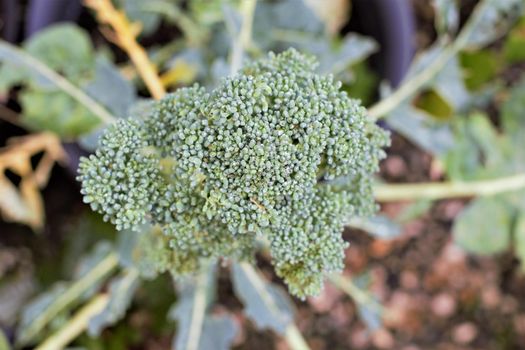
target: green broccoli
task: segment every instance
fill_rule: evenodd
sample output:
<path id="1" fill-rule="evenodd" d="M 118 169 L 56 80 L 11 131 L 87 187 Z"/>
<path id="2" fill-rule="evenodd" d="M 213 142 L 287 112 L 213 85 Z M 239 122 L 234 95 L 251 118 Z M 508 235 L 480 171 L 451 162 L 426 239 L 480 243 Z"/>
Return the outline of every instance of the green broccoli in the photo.
<path id="1" fill-rule="evenodd" d="M 95 154 L 81 161 L 79 177 L 85 201 L 119 228 L 135 227 L 146 221 L 160 226 L 166 243 L 157 246 L 169 251 L 168 255 L 159 252 L 158 256 L 169 257 L 169 269 L 163 261 L 163 270 L 168 269 L 177 275 L 197 269 L 202 258 L 252 259 L 259 237 L 268 241 L 276 270 L 288 285 L 291 292 L 300 297 L 320 292 L 325 273 L 342 270 L 345 246 L 341 233 L 345 218 L 370 214 L 376 209 L 371 189 L 372 177 L 385 153 L 381 148 L 388 145 L 388 134 L 367 119 L 366 110 L 356 101 L 349 98 L 332 76 L 320 76 L 315 73 L 316 61 L 291 49 L 278 55 L 273 54 L 246 67 L 237 75 L 226 79 L 209 94 L 201 87 L 182 88 L 157 103 L 152 113 L 143 120 L 124 120 L 109 128 L 101 139 L 99 148 Z M 334 185 L 343 177 L 345 186 Z"/>

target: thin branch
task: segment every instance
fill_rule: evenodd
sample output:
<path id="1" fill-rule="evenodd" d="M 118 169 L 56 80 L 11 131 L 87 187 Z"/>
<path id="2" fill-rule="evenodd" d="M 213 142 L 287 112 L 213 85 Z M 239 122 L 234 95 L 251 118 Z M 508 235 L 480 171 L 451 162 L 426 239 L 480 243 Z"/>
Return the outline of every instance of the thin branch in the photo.
<path id="1" fill-rule="evenodd" d="M 108 124 L 113 123 L 116 118 L 97 102 L 83 91 L 74 85 L 61 75 L 51 69 L 44 63 L 15 46 L 0 40 L 0 57 L 5 60 L 12 62 L 14 64 L 23 66 L 27 69 L 38 74 L 43 78 L 51 83 L 70 96 L 85 107 L 100 119 L 103 123 Z"/>
<path id="2" fill-rule="evenodd" d="M 159 78 L 156 68 L 150 61 L 146 52 L 143 47 L 138 44 L 136 39 L 140 31 L 140 24 L 130 22 L 124 12 L 117 10 L 113 5 L 110 0 L 85 0 L 86 5 L 96 11 L 99 21 L 111 27 L 112 31 L 107 34 L 108 39 L 113 41 L 127 53 L 134 64 L 152 96 L 156 99 L 161 99 L 166 93 L 164 87 Z"/>
<path id="3" fill-rule="evenodd" d="M 380 202 L 384 202 L 408 200 L 427 199 L 435 200 L 439 199 L 463 197 L 483 196 L 487 196 L 524 189 L 525 187 L 525 173 L 493 179 L 464 182 L 455 181 L 438 183 L 434 182 L 428 183 L 404 184 L 377 184 L 374 188 L 374 192 L 376 199 Z"/>
<path id="4" fill-rule="evenodd" d="M 83 332 L 85 331 L 91 318 L 103 311 L 109 302 L 109 296 L 105 294 L 100 294 L 95 297 L 87 304 L 83 307 L 62 327 L 55 333 L 48 338 L 34 350 L 53 350 L 62 349 L 66 346 Z"/>
<path id="5" fill-rule="evenodd" d="M 328 278 L 332 284 L 350 296 L 353 300 L 359 304 L 364 305 L 371 309 L 379 314 L 383 314 L 384 310 L 383 306 L 360 288 L 355 285 L 351 279 L 341 274 L 332 274 L 328 276 Z"/>

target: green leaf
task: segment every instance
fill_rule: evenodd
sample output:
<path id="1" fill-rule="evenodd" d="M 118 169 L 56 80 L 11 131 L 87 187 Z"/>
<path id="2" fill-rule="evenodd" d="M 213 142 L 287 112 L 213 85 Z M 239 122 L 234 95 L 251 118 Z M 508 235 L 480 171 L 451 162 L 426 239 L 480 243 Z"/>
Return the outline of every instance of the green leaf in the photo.
<path id="1" fill-rule="evenodd" d="M 368 107 L 375 97 L 376 89 L 379 79 L 376 73 L 368 66 L 367 62 L 360 62 L 351 66 L 352 78 L 348 86 L 345 86 L 345 89 L 351 97 L 361 100 L 362 104 Z"/>
<path id="2" fill-rule="evenodd" d="M 481 50 L 477 51 L 462 51 L 459 56 L 462 68 L 465 70 L 465 85 L 471 90 L 476 90 L 481 88 L 485 84 L 492 80 L 496 76 L 499 66 L 498 58 L 494 52 L 489 50 Z"/>
<path id="3" fill-rule="evenodd" d="M 442 96 L 433 89 L 422 92 L 420 96 L 419 95 L 414 103 L 415 107 L 424 111 L 441 120 L 445 120 L 450 118 L 453 114 L 453 110 L 451 106 L 442 98 Z"/>
<path id="4" fill-rule="evenodd" d="M 461 39 L 465 40 L 465 46 L 469 49 L 476 49 L 487 45 L 506 33 L 510 24 L 522 14 L 525 7 L 525 2 L 522 0 L 484 0 L 478 7 L 473 15 L 476 16 L 476 20 L 471 27 L 467 35 Z"/>
<path id="5" fill-rule="evenodd" d="M 505 132 L 510 135 L 517 143 L 521 142 L 521 146 L 525 146 L 524 138 L 525 128 L 525 77 L 512 89 L 510 96 L 506 102 L 502 105 L 501 112 L 502 125 Z"/>
<path id="6" fill-rule="evenodd" d="M 291 302 L 287 294 L 279 287 L 264 280 L 249 263 L 239 263 L 233 264 L 231 272 L 234 292 L 244 305 L 246 315 L 253 320 L 256 326 L 260 329 L 264 329 L 269 328 L 280 334 L 284 334 L 288 326 L 292 323 L 294 310 Z"/>
<path id="7" fill-rule="evenodd" d="M 378 46 L 374 40 L 354 33 L 349 33 L 343 38 L 341 43 L 336 48 L 331 50 L 328 46 L 321 54 L 317 54 L 320 64 L 318 69 L 321 74 L 333 74 L 337 76 L 354 64 L 363 60 L 377 50 Z M 328 44 L 326 40 L 322 41 Z"/>
<path id="8" fill-rule="evenodd" d="M 455 110 L 459 110 L 467 106 L 472 97 L 466 88 L 461 69 L 457 57 L 453 57 L 448 62 L 437 75 L 433 83 L 433 87 L 438 94 Z"/>
<path id="9" fill-rule="evenodd" d="M 238 333 L 239 329 L 232 316 L 228 315 L 213 315 L 211 316 L 206 316 L 203 327 L 203 331 L 199 343 L 199 350 L 227 350 L 231 349 L 234 339 Z"/>
<path id="10" fill-rule="evenodd" d="M 449 125 L 432 120 L 426 113 L 413 107 L 409 104 L 402 104 L 391 113 L 388 118 L 388 123 L 398 132 L 425 150 L 435 155 L 441 155 L 452 148 L 454 140 L 452 132 Z"/>
<path id="11" fill-rule="evenodd" d="M 360 229 L 370 234 L 375 237 L 382 239 L 391 239 L 396 237 L 400 235 L 402 231 L 400 225 L 395 222 L 391 220 L 387 217 L 382 215 L 378 215 L 368 218 L 352 218 L 347 224 L 348 226 Z"/>
<path id="12" fill-rule="evenodd" d="M 456 219 L 453 228 L 454 239 L 457 244 L 468 252 L 479 254 L 492 254 L 501 252 L 508 248 L 510 241 L 510 236 L 513 216 L 511 208 L 504 202 L 496 197 L 486 197 L 477 199 L 470 203 L 465 210 L 460 213 Z"/>
<path id="13" fill-rule="evenodd" d="M 23 46 L 29 54 L 45 63 L 48 67 L 58 72 L 74 82 L 78 82 L 83 79 L 90 76 L 94 62 L 94 53 L 90 38 L 84 30 L 77 26 L 72 24 L 63 23 L 48 27 L 31 37 L 28 41 L 24 42 Z"/>
<path id="14" fill-rule="evenodd" d="M 495 129 L 487 117 L 482 114 L 474 114 L 467 117 L 459 118 L 454 125 L 455 129 L 455 145 L 443 158 L 443 162 L 448 175 L 451 179 L 458 180 L 465 180 L 489 178 L 493 178 L 505 174 L 512 173 L 510 157 L 509 153 L 513 151 L 506 139 L 497 134 Z"/>
<path id="15" fill-rule="evenodd" d="M 170 5 L 170 0 L 150 0 L 146 1 L 140 0 L 118 0 L 119 7 L 123 8 L 129 18 L 134 22 L 139 22 L 142 26 L 142 34 L 147 35 L 152 34 L 158 27 L 160 23 L 161 19 L 161 14 L 156 12 L 148 11 L 148 7 L 151 6 L 151 3 L 156 3 Z"/>
<path id="16" fill-rule="evenodd" d="M 91 336 L 99 336 L 102 330 L 107 327 L 114 324 L 124 317 L 126 312 L 130 305 L 134 294 L 139 285 L 139 272 L 135 269 L 127 269 L 122 274 L 111 281 L 109 287 L 109 301 L 107 305 L 101 313 L 93 317 L 89 322 L 88 331 Z"/>
<path id="17" fill-rule="evenodd" d="M 31 129 L 36 130 L 47 130 L 52 131 L 66 138 L 74 138 L 91 130 L 99 124 L 99 118 L 93 114 L 82 105 L 66 94 L 59 91 L 49 91 L 28 89 L 21 92 L 20 99 L 23 111 L 22 118 L 24 124 Z"/>
<path id="18" fill-rule="evenodd" d="M 170 318 L 178 322 L 177 332 L 173 342 L 173 348 L 179 350 L 194 350 L 201 349 L 200 344 L 204 328 L 204 324 L 207 311 L 213 295 L 215 291 L 215 286 L 216 270 L 215 266 L 207 265 L 195 276 L 185 278 L 177 281 L 177 288 L 179 292 L 179 299 L 170 312 Z"/>
<path id="19" fill-rule="evenodd" d="M 520 21 L 516 27 L 511 31 L 507 37 L 503 48 L 505 59 L 510 63 L 516 63 L 520 62 L 525 61 L 525 50 L 523 49 L 525 46 L 525 15 Z"/>
<path id="20" fill-rule="evenodd" d="M 55 317 L 67 310 L 94 292 L 94 287 L 100 284 L 118 265 L 118 259 L 115 253 L 111 250 L 104 255 L 102 246 L 97 246 L 93 253 L 83 260 L 79 268 L 77 278 L 75 281 L 67 283 L 62 282 L 55 285 L 51 291 L 45 293 L 27 305 L 23 311 L 17 334 L 17 345 L 22 346 L 31 343 Z"/>
<path id="21" fill-rule="evenodd" d="M 27 71 L 32 83 L 38 80 L 39 91 L 60 91 L 68 95 L 98 118 L 97 123 L 101 121 L 111 123 L 115 118 L 103 107 L 80 89 L 65 78 L 50 68 L 43 62 L 22 50 L 4 41 L 0 41 L 0 59 L 3 63 L 2 69 L 6 64 L 11 65 L 11 69 L 22 69 Z M 49 106 L 43 106 L 41 102 L 39 106 L 46 107 L 40 112 L 44 112 Z M 62 98 L 60 103 L 64 103 Z"/>
<path id="22" fill-rule="evenodd" d="M 384 311 L 382 307 L 378 307 L 379 303 L 378 299 L 370 292 L 370 287 L 372 282 L 370 273 L 365 273 L 353 279 L 355 286 L 366 298 L 357 302 L 357 306 L 358 312 L 361 318 L 365 323 L 369 329 L 373 331 L 379 329 L 383 324 L 382 318 Z"/>
<path id="23" fill-rule="evenodd" d="M 117 117 L 124 118 L 129 115 L 129 111 L 136 98 L 136 92 L 134 87 L 130 82 L 121 75 L 117 68 L 112 63 L 101 57 L 96 59 L 95 70 L 95 78 L 87 84 L 84 89 L 87 93 L 105 106 Z"/>

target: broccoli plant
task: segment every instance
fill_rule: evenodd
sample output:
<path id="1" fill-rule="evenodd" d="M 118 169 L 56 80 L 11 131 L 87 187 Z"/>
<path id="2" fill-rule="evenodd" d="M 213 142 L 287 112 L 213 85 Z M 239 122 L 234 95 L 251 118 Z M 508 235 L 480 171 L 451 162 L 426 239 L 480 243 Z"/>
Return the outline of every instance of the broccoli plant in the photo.
<path id="1" fill-rule="evenodd" d="M 225 79 L 210 93 L 198 85 L 180 89 L 156 103 L 151 113 L 143 118 L 122 120 L 109 128 L 101 139 L 96 153 L 81 160 L 79 172 L 85 202 L 120 229 L 137 228 L 142 224 L 149 223 L 160 226 L 163 234 L 159 242 L 158 236 L 142 237 L 157 241 L 151 254 L 143 254 L 159 272 L 167 270 L 177 276 L 197 271 L 203 259 L 221 259 L 252 260 L 258 241 L 268 242 L 277 274 L 285 280 L 292 294 L 301 297 L 320 293 L 324 274 L 342 270 L 345 244 L 341 234 L 344 220 L 351 216 L 371 215 L 375 208 L 372 190 L 372 176 L 385 154 L 382 148 L 388 145 L 388 134 L 368 119 L 365 108 L 341 90 L 341 84 L 329 76 L 315 74 L 316 60 L 291 49 L 277 55 L 272 54 L 245 67 L 240 73 Z"/>

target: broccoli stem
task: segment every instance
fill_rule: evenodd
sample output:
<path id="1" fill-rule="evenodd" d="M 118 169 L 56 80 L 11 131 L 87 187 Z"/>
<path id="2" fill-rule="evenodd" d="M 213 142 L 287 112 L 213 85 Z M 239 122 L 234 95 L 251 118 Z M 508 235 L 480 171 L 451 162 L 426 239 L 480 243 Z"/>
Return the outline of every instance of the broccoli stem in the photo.
<path id="1" fill-rule="evenodd" d="M 487 180 L 465 181 L 434 182 L 411 184 L 378 184 L 374 186 L 374 190 L 375 198 L 381 202 L 386 202 L 406 200 L 427 199 L 435 200 L 439 199 L 468 197 L 479 196 L 489 196 L 501 193 L 513 191 L 525 188 L 525 173 L 512 175 Z"/>

